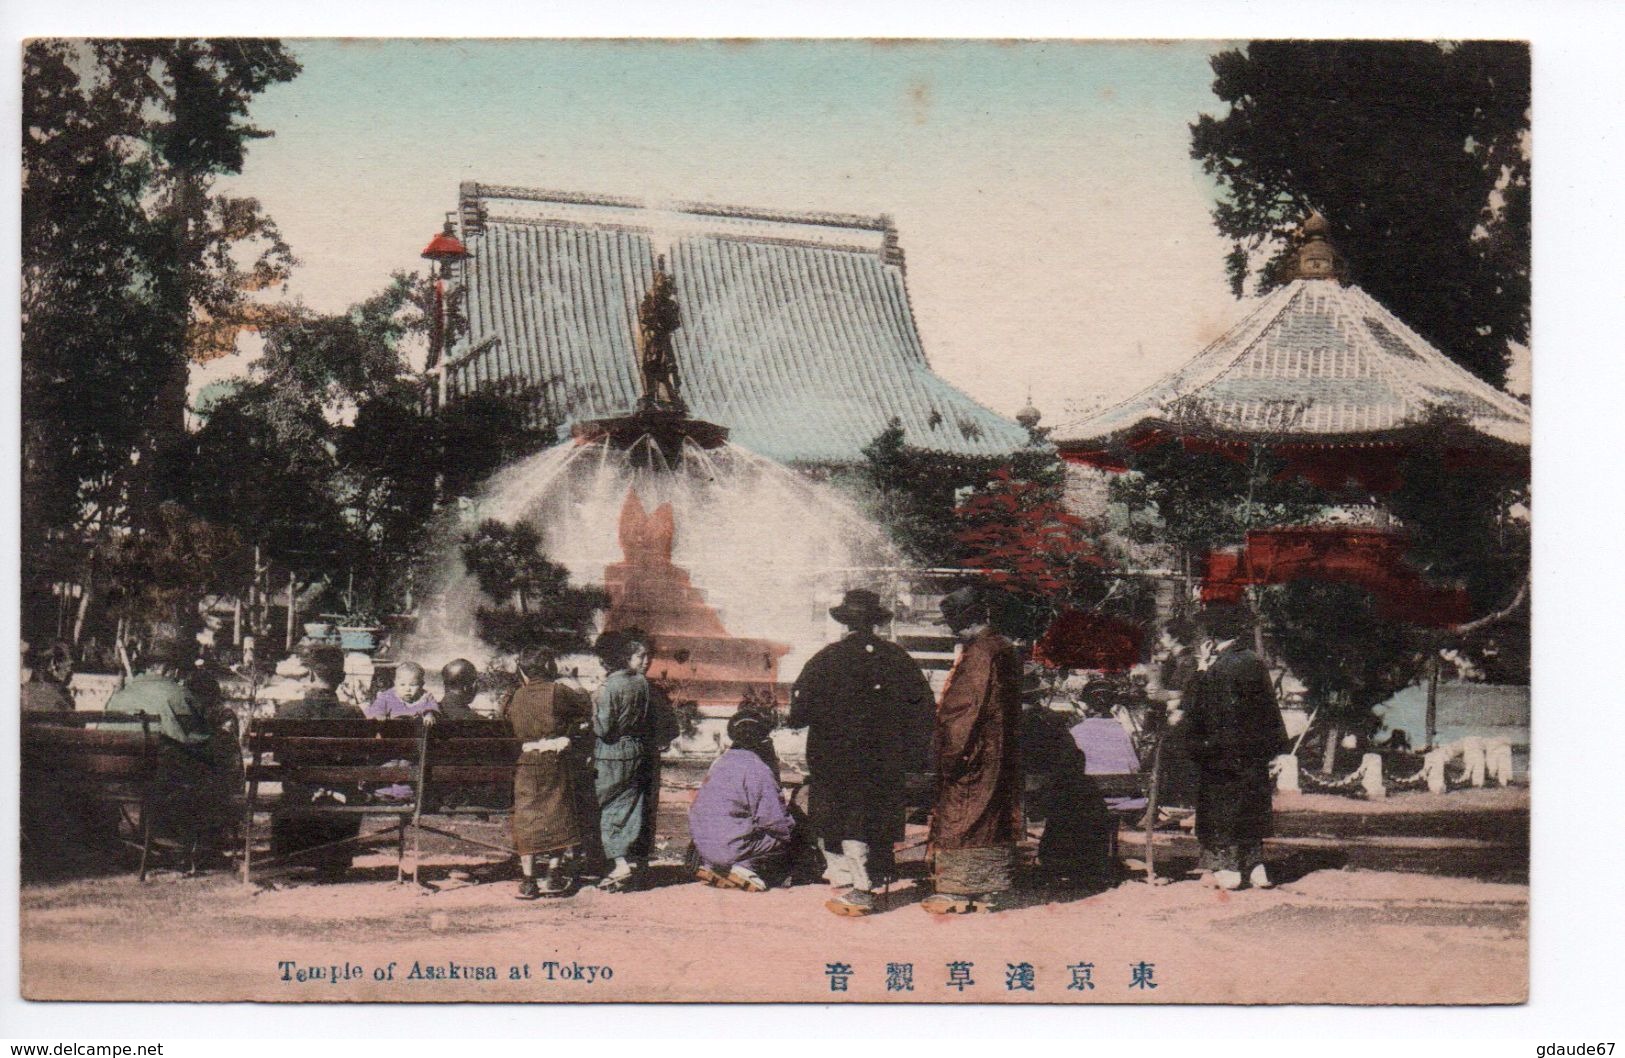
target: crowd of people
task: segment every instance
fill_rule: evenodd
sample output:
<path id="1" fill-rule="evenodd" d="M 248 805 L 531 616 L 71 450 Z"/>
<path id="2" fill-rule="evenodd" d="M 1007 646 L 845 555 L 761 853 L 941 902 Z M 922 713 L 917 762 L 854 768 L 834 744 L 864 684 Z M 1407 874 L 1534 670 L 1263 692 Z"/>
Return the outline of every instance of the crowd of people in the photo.
<path id="1" fill-rule="evenodd" d="M 829 614 L 847 631 L 808 660 L 792 687 L 786 726 L 806 730 L 806 807 L 784 785 L 772 735 L 781 722 L 773 707 L 746 702 L 727 723 L 728 748 L 714 760 L 689 809 L 690 867 L 698 881 L 720 888 L 759 892 L 815 872 L 831 885 L 824 907 L 838 916 L 875 914 L 898 869 L 893 857 L 911 813 L 928 811 L 929 893 L 919 905 L 935 916 L 996 910 L 1014 885 L 1028 820 L 1043 821 L 1036 866 L 1056 878 L 1100 881 L 1111 869 L 1109 808 L 1134 810 L 1144 802 L 1106 805 L 1089 774 L 1140 771 L 1143 758 L 1107 705 L 1087 702 L 1082 720 L 1043 707 L 1040 680 L 1024 665 L 1016 647 L 992 627 L 985 591 L 974 585 L 947 594 L 940 610 L 960 649 L 939 697 L 912 656 L 876 631 L 892 617 L 872 590 L 849 590 Z M 598 645 L 607 675 L 592 694 L 561 679 L 555 657 L 544 649 L 525 651 L 515 661 L 513 687 L 490 710 L 474 665 L 461 658 L 444 667 L 437 701 L 419 664 L 400 662 L 392 683 L 363 706 L 344 700 L 345 657 L 337 647 L 315 646 L 286 668 L 301 692 L 277 707 L 282 719 L 415 718 L 424 725 L 497 713 L 519 744 L 512 785 L 512 831 L 522 900 L 568 896 L 591 878 L 605 892 L 626 892 L 646 883 L 660 793 L 661 754 L 679 734 L 671 703 L 646 674 L 654 644 L 636 629 L 605 634 Z M 1158 700 L 1145 722 L 1163 743 L 1162 777 L 1169 790 L 1190 789 L 1203 868 L 1212 884 L 1231 889 L 1272 884 L 1260 853 L 1271 824 L 1271 760 L 1286 747 L 1286 735 L 1265 664 L 1242 641 L 1240 612 L 1216 606 L 1202 612 L 1195 647 L 1166 649 L 1147 698 Z M 160 640 L 147 649 L 139 670 L 108 703 L 109 712 L 143 712 L 158 719 L 160 780 L 154 820 L 200 865 L 228 827 L 220 797 L 229 755 L 242 765 L 217 682 L 187 674 L 183 644 Z M 273 815 L 272 850 L 336 880 L 349 869 L 361 816 L 279 812 Z M 26 709 L 72 709 L 65 687 L 72 666 L 53 649 L 35 658 L 23 701 Z M 411 786 L 345 789 L 288 782 L 281 797 L 286 806 L 413 797 Z"/>

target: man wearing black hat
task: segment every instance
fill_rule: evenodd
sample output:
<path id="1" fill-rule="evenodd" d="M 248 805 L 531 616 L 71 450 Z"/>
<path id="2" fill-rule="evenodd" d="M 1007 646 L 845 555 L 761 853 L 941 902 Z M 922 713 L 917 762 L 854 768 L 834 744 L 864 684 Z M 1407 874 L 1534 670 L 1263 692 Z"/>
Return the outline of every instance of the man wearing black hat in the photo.
<path id="1" fill-rule="evenodd" d="M 1270 761 L 1287 746 L 1287 735 L 1266 666 L 1256 653 L 1241 644 L 1248 622 L 1238 606 L 1210 606 L 1197 617 L 1202 638 L 1198 651 L 1198 671 L 1184 703 L 1186 739 L 1199 770 L 1196 833 L 1201 849 L 1200 867 L 1212 872 L 1213 883 L 1224 889 L 1239 889 L 1245 880 L 1260 889 L 1272 885 L 1262 859 L 1262 840 L 1272 832 L 1272 783 L 1269 773 Z"/>
<path id="2" fill-rule="evenodd" d="M 1021 663 L 1014 646 L 991 629 L 987 600 L 974 585 L 951 592 L 940 605 L 945 622 L 962 644 L 962 652 L 943 690 L 936 716 L 935 757 L 938 788 L 931 829 L 935 893 L 920 904 L 928 913 L 945 914 L 994 910 L 997 895 L 1012 887 L 1016 846 L 1023 834 L 1021 799 L 1023 783 L 1019 754 Z"/>
<path id="3" fill-rule="evenodd" d="M 842 639 L 823 648 L 807 662 L 793 688 L 789 727 L 808 727 L 807 759 L 811 776 L 810 820 L 827 863 L 825 875 L 837 891 L 825 906 L 837 915 L 862 916 L 875 911 L 875 883 L 870 871 L 890 871 L 893 845 L 903 837 L 905 774 L 924 770 L 928 760 L 933 703 L 930 687 L 917 663 L 900 647 L 877 636 L 874 628 L 892 617 L 872 590 L 850 590 L 829 614 L 849 630 Z"/>

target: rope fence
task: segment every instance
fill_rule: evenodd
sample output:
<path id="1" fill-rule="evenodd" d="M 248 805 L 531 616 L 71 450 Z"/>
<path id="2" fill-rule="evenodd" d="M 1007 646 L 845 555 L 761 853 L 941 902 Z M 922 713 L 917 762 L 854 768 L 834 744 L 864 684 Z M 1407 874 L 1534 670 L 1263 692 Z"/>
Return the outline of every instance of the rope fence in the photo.
<path id="1" fill-rule="evenodd" d="M 1510 786 L 1513 775 L 1511 743 L 1507 740 L 1468 737 L 1429 750 L 1416 773 L 1405 775 L 1385 775 L 1384 758 L 1378 753 L 1365 753 L 1359 766 L 1347 775 L 1324 777 L 1301 768 L 1296 756 L 1286 755 L 1277 758 L 1272 767 L 1280 791 L 1324 793 L 1380 799 L 1394 792 L 1427 790 L 1434 793 L 1444 793 L 1454 789 L 1481 788 L 1488 784 Z"/>

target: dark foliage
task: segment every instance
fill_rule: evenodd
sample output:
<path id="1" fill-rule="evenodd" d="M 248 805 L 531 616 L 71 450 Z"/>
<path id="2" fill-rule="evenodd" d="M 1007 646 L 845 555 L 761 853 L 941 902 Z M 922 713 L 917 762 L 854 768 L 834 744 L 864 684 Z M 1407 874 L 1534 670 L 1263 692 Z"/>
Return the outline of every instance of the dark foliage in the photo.
<path id="1" fill-rule="evenodd" d="M 1383 616 L 1378 600 L 1369 591 L 1353 585 L 1312 580 L 1302 580 L 1260 589 L 1259 605 L 1267 636 L 1277 654 L 1305 684 L 1310 702 L 1321 708 L 1321 718 L 1368 732 L 1376 727 L 1371 709 L 1417 679 L 1427 641 L 1417 630 Z"/>
<path id="2" fill-rule="evenodd" d="M 1453 359 L 1494 385 L 1504 382 L 1509 342 L 1527 343 L 1530 317 L 1530 161 L 1526 146 L 1530 117 L 1530 48 L 1519 42 L 1477 41 L 1449 44 L 1394 41 L 1265 41 L 1215 56 L 1213 93 L 1229 107 L 1222 117 L 1203 115 L 1192 125 L 1192 155 L 1217 179 L 1225 197 L 1213 214 L 1216 226 L 1235 243 L 1227 263 L 1238 296 L 1251 270 L 1265 290 L 1279 283 L 1293 232 L 1310 209 L 1319 209 L 1331 224 L 1331 238 L 1347 261 L 1351 278 Z"/>
<path id="3" fill-rule="evenodd" d="M 499 606 L 478 609 L 476 617 L 479 636 L 501 652 L 517 652 L 527 647 L 544 646 L 561 653 L 581 651 L 590 645 L 594 614 L 608 605 L 608 596 L 599 588 L 570 586 L 568 571 L 542 553 L 539 533 L 527 523 L 508 525 L 492 518 L 461 538 L 461 554 L 466 568 L 474 576 L 482 591 Z"/>
<path id="4" fill-rule="evenodd" d="M 1300 479 L 1281 477 L 1284 462 L 1264 448 L 1251 449 L 1239 459 L 1208 451 L 1190 451 L 1176 438 L 1131 454 L 1129 474 L 1118 475 L 1108 484 L 1111 501 L 1122 504 L 1130 516 L 1128 535 L 1137 543 L 1162 543 L 1174 547 L 1177 557 L 1194 561 L 1214 549 L 1242 544 L 1248 529 L 1304 523 L 1318 513 L 1331 498 Z"/>
<path id="5" fill-rule="evenodd" d="M 244 122 L 252 97 L 296 75 L 300 67 L 276 41 L 147 40 L 33 41 L 25 46 L 23 89 L 23 352 L 25 556 L 51 528 L 97 532 L 144 524 L 180 478 L 174 466 L 182 442 L 187 363 L 224 352 L 255 312 L 248 295 L 282 281 L 293 258 L 256 202 L 215 195 L 213 179 L 242 169 L 245 142 L 268 134 Z"/>
<path id="6" fill-rule="evenodd" d="M 972 489 L 985 486 L 1002 467 L 1016 479 L 1040 485 L 1058 498 L 1065 472 L 1046 438 L 1037 435 L 1034 444 L 1004 459 L 961 457 L 909 446 L 901 423 L 895 419 L 862 450 L 866 461 L 858 470 L 854 486 L 872 518 L 886 528 L 892 540 L 910 561 L 931 568 L 956 567 L 964 563 L 968 553 L 958 537 L 961 528 L 955 510 Z"/>
<path id="7" fill-rule="evenodd" d="M 1031 640 L 1040 635 L 1058 613 L 1066 609 L 1088 607 L 1102 600 L 1106 592 L 1105 561 L 1093 541 L 1099 536 L 1098 528 L 1066 510 L 1058 487 L 1018 477 L 1013 467 L 997 470 L 986 484 L 970 493 L 954 511 L 958 524 L 955 534 L 965 568 L 985 571 L 987 584 L 1002 596 L 996 604 L 1001 613 L 1000 627 L 1019 638 Z"/>
<path id="8" fill-rule="evenodd" d="M 188 364 L 229 350 L 239 330 L 259 319 L 253 293 L 281 283 L 294 259 L 256 202 L 215 193 L 215 178 L 242 170 L 246 142 L 269 134 L 246 123 L 249 104 L 267 87 L 293 78 L 300 69 L 283 46 L 273 40 L 37 40 L 24 46 L 22 98 L 22 555 L 26 596 L 52 580 L 72 579 L 96 594 L 95 555 L 127 532 L 163 531 L 161 508 L 186 488 L 184 413 Z"/>

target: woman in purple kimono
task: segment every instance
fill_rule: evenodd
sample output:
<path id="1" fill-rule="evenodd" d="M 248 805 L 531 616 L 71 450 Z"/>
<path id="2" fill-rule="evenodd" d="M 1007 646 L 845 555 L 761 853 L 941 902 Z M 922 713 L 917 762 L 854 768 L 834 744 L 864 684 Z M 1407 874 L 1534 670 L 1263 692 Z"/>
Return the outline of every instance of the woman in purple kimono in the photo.
<path id="1" fill-rule="evenodd" d="M 713 764 L 689 811 L 689 826 L 699 862 L 697 878 L 708 885 L 761 892 L 788 875 L 793 822 L 781 796 L 768 720 L 754 710 L 742 709 L 730 720 L 727 731 L 733 745 Z"/>

